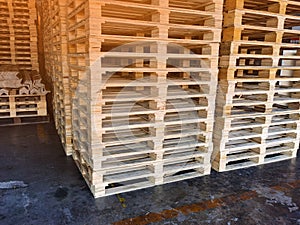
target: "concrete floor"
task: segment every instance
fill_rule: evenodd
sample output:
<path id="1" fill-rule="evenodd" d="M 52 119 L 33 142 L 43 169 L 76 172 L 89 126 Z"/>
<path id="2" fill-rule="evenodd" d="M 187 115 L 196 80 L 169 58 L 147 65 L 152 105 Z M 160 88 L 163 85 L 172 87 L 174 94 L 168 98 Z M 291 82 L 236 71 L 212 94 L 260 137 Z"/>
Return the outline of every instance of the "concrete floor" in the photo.
<path id="1" fill-rule="evenodd" d="M 0 128 L 0 182 L 17 181 L 24 181 L 27 187 L 0 190 L 0 225 L 36 224 L 51 225 L 76 224 L 101 225 L 113 224 L 117 225 L 132 224 L 214 224 L 223 225 L 243 224 L 252 225 L 257 224 L 276 225 L 283 224 L 300 225 L 300 163 L 300 159 L 291 160 L 247 169 L 223 173 L 214 172 L 209 176 L 128 193 L 94 200 L 71 158 L 65 157 L 53 124 L 28 125 Z M 126 207 L 120 203 L 123 197 Z"/>

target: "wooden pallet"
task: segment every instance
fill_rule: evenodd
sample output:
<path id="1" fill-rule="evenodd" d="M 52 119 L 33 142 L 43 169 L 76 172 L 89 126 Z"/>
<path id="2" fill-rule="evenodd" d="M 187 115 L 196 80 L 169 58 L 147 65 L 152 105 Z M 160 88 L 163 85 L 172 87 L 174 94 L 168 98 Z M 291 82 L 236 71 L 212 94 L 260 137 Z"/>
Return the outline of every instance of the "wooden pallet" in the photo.
<path id="1" fill-rule="evenodd" d="M 219 83 L 216 106 L 216 117 L 214 137 L 214 151 L 212 161 L 212 167 L 218 171 L 225 171 L 259 165 L 295 157 L 299 146 L 299 86 L 299 47 L 300 33 L 293 28 L 300 18 L 296 13 L 299 8 L 299 3 L 292 1 L 271 0 L 262 2 L 246 0 L 240 1 L 229 1 L 225 1 L 223 38 L 221 48 Z"/>
<path id="2" fill-rule="evenodd" d="M 94 1 L 96 0 L 80 1 L 69 0 L 67 6 L 67 28 L 68 61 L 72 122 L 72 130 L 73 140 L 76 145 L 73 156 L 93 193 L 97 197 L 205 175 L 209 173 L 215 98 L 217 82 L 219 44 L 221 36 L 222 10 L 223 4 L 221 0 L 210 0 L 204 3 L 175 0 L 152 2 L 146 0 L 136 1 Z"/>
<path id="3" fill-rule="evenodd" d="M 36 25 L 37 15 L 35 3 L 35 0 L 21 1 L 14 0 L 10 0 L 6 1 L 0 1 L 1 15 L 1 27 L 3 27 L 1 31 L 0 63 L 3 64 L 14 65 L 18 65 L 21 70 L 39 70 L 38 58 L 37 37 L 37 29 Z"/>
<path id="4" fill-rule="evenodd" d="M 224 68 L 220 74 L 220 78 L 226 79 L 251 78 L 249 71 L 255 72 L 255 76 L 252 75 L 252 78 L 265 78 L 274 79 L 278 78 L 279 72 L 286 71 L 290 71 L 294 72 L 298 71 L 297 66 L 291 67 L 287 67 L 285 61 L 296 60 L 299 56 L 288 57 L 282 54 L 284 49 L 299 49 L 299 32 L 295 28 L 299 22 L 299 18 L 297 15 L 298 3 L 293 1 L 278 1 L 268 4 L 269 1 L 262 3 L 245 0 L 243 1 L 229 1 L 225 2 L 223 41 L 221 49 L 221 60 L 220 65 Z"/>
<path id="5" fill-rule="evenodd" d="M 205 163 L 200 160 L 205 154 L 195 153 L 194 156 L 190 155 L 191 158 L 177 156 L 177 160 L 165 158 L 164 160 L 164 166 L 161 168 L 161 162 L 156 160 L 154 161 L 140 161 L 139 164 L 130 164 L 122 159 L 119 161 L 119 166 L 115 166 L 111 167 L 112 163 L 107 160 L 103 163 L 103 167 L 95 170 L 90 165 L 86 160 L 87 156 L 82 152 L 75 150 L 73 154 L 73 158 L 95 197 L 106 196 L 141 189 L 152 186 L 181 180 L 194 178 L 200 176 L 206 175 L 210 173 L 210 168 L 209 161 Z M 117 162 L 117 158 L 113 158 L 115 165 Z M 77 146 L 76 141 L 73 146 Z M 124 147 L 119 148 L 124 150 Z"/>
<path id="6" fill-rule="evenodd" d="M 16 95 L 0 96 L 0 118 L 2 119 L 19 117 L 42 116 L 47 116 L 47 108 L 46 95 L 44 94 L 42 95 Z"/>
<path id="7" fill-rule="evenodd" d="M 65 150 L 66 155 L 72 155 L 72 126 L 71 119 L 72 113 L 71 109 L 69 73 L 67 61 L 67 42 L 66 27 L 67 23 L 66 12 L 66 1 L 50 0 L 46 0 L 41 3 L 40 13 L 43 19 L 44 47 L 45 51 L 46 71 L 46 75 L 52 82 L 54 91 L 53 98 L 53 105 L 55 125 Z"/>

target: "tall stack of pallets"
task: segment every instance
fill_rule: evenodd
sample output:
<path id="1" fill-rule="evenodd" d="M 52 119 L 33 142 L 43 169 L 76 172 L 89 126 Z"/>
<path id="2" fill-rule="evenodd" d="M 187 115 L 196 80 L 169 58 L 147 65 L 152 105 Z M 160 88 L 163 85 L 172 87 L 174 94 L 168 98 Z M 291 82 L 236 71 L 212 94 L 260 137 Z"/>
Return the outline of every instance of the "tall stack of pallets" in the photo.
<path id="1" fill-rule="evenodd" d="M 222 42 L 219 59 L 219 45 L 221 40 L 223 0 L 66 0 L 44 0 L 42 4 L 46 69 L 47 75 L 51 77 L 54 85 L 54 96 L 53 101 L 55 121 L 67 155 L 71 154 L 95 197 L 110 195 L 210 174 L 211 165 L 216 171 L 225 171 L 274 162 L 295 157 L 299 146 L 300 132 L 300 48 L 299 42 L 300 2 L 287 0 L 225 0 Z M 6 5 L 0 0 L 1 6 Z"/>
<path id="2" fill-rule="evenodd" d="M 191 1 L 175 0 L 87 0 L 69 0 L 67 9 L 68 63 L 70 77 L 70 91 L 72 102 L 72 124 L 74 151 L 73 157 L 95 196 L 104 196 L 205 175 L 210 173 L 210 160 L 212 149 L 212 136 L 218 68 L 218 55 L 222 24 L 222 0 L 195 0 Z"/>
<path id="3" fill-rule="evenodd" d="M 67 59 L 67 35 L 66 31 L 67 21 L 66 13 L 67 7 L 66 8 L 67 1 L 51 0 L 43 0 L 41 3 L 41 8 L 40 13 L 43 20 L 44 46 L 45 64 L 46 76 L 49 77 L 53 85 L 53 112 L 56 128 L 60 137 L 66 154 L 71 156 L 72 152 L 71 119 L 71 107 L 69 81 L 69 73 Z"/>
<path id="4" fill-rule="evenodd" d="M 38 62 L 37 39 L 37 33 L 36 22 L 37 16 L 35 4 L 35 0 L 0 0 L 0 64 L 13 65 L 17 65 L 20 70 L 39 70 Z"/>
<path id="5" fill-rule="evenodd" d="M 39 73 L 38 53 L 37 42 L 37 21 L 36 0 L 0 0 L 0 125 L 41 122 L 48 121 L 47 113 L 46 94 L 45 86 L 41 83 L 42 79 Z"/>
<path id="6" fill-rule="evenodd" d="M 300 22 L 300 2 L 285 0 L 226 0 L 225 4 L 223 38 L 221 47 L 219 84 L 217 97 L 214 136 L 213 168 L 219 171 L 224 171 L 262 164 L 291 158 L 296 156 L 299 143 L 300 83 L 300 51 L 299 38 L 300 32 L 297 27 Z"/>

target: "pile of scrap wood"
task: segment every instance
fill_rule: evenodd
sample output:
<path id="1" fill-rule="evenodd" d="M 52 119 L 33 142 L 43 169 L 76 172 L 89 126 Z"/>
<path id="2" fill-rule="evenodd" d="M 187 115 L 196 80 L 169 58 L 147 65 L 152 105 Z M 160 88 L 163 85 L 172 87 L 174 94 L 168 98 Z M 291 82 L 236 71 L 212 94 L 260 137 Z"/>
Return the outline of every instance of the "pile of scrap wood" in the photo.
<path id="1" fill-rule="evenodd" d="M 47 92 L 45 88 L 45 86 L 42 82 L 42 79 L 40 75 L 37 71 L 33 70 L 34 71 L 20 71 L 12 70 L 10 71 L 0 71 L 0 96 L 3 95 L 8 95 L 10 90 L 13 89 L 17 89 L 20 95 L 36 95 L 47 94 Z"/>

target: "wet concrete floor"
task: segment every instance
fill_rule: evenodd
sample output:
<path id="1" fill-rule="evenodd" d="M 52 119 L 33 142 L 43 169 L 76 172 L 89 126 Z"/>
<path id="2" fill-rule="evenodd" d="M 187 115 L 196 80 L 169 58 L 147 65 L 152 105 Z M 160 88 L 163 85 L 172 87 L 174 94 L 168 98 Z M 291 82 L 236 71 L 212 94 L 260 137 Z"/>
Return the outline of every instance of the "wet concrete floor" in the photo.
<path id="1" fill-rule="evenodd" d="M 102 225 L 113 224 L 117 225 L 134 224 L 171 224 L 205 224 L 232 225 L 236 224 L 247 225 L 257 224 L 276 225 L 285 224 L 300 225 L 300 158 L 242 170 L 222 173 L 217 173 L 213 171 L 211 175 L 190 180 L 155 187 L 119 195 L 100 198 L 95 200 L 90 193 L 85 183 L 71 158 L 65 156 L 54 127 L 51 123 L 45 124 L 4 127 L 0 127 L 0 225 L 32 224 L 55 225 L 71 224 L 88 225 L 98 224 Z M 25 183 L 10 189 L 1 188 L 1 182 L 18 181 Z M 120 202 L 124 198 L 125 205 Z"/>

